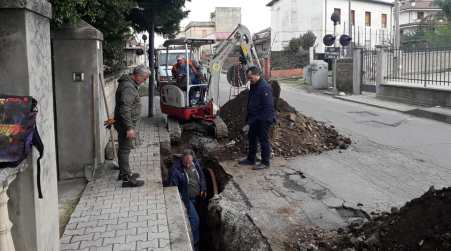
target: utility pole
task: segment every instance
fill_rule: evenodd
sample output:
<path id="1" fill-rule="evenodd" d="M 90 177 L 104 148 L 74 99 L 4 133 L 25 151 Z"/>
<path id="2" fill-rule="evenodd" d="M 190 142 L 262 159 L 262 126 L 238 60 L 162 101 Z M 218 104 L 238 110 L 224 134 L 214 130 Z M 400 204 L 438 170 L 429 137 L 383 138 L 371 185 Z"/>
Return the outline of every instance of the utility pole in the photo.
<path id="1" fill-rule="evenodd" d="M 395 0 L 395 9 L 394 13 L 395 21 L 395 49 L 397 49 L 397 51 L 400 47 L 400 25 L 399 21 L 400 11 L 399 0 Z"/>
<path id="2" fill-rule="evenodd" d="M 353 26 L 352 19 L 352 14 L 351 1 L 353 0 L 348 0 L 348 31 L 349 38 L 350 36 L 353 40 L 352 27 Z M 351 58 L 352 56 L 352 50 L 353 46 L 352 45 L 352 41 L 349 45 L 349 50 L 348 54 Z"/>
<path id="3" fill-rule="evenodd" d="M 149 66 L 150 74 L 149 78 L 148 105 L 148 117 L 153 117 L 154 115 L 153 109 L 154 107 L 154 87 L 155 67 L 154 52 L 155 30 L 155 25 L 153 22 L 150 24 L 149 31 L 149 45 L 148 49 L 149 61 Z"/>
<path id="4" fill-rule="evenodd" d="M 352 27 L 353 23 L 352 22 L 352 14 L 351 1 L 353 0 L 348 0 L 348 22 L 349 28 L 348 26 L 349 30 L 348 33 L 351 38 L 352 36 Z"/>

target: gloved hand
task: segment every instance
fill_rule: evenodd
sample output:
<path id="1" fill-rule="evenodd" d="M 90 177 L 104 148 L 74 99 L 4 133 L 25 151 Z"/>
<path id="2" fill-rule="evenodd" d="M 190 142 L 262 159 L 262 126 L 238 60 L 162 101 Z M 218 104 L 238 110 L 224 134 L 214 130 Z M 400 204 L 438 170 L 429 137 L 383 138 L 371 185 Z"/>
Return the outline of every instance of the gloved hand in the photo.
<path id="1" fill-rule="evenodd" d="M 111 128 L 115 123 L 116 122 L 114 118 L 109 118 L 108 120 L 104 121 L 104 124 L 105 128 L 110 129 L 111 129 Z"/>

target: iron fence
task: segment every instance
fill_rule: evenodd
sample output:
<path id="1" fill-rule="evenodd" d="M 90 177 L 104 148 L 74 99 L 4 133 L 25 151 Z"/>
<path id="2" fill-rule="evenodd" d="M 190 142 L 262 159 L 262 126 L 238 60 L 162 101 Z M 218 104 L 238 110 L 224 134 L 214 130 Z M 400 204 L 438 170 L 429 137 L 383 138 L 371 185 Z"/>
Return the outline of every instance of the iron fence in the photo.
<path id="1" fill-rule="evenodd" d="M 376 74 L 377 56 L 377 49 L 363 49 L 362 52 L 362 83 L 365 85 L 376 85 Z"/>
<path id="2" fill-rule="evenodd" d="M 386 73 L 385 78 L 388 83 L 400 85 L 407 85 L 432 88 L 442 88 L 451 89 L 451 49 L 433 49 L 411 50 L 397 50 L 393 49 L 386 52 Z"/>

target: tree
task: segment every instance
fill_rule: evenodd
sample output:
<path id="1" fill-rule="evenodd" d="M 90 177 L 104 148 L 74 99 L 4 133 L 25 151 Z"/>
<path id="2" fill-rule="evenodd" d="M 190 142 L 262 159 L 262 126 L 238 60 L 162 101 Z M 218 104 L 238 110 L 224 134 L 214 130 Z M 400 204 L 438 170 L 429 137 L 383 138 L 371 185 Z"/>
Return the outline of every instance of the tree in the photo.
<path id="1" fill-rule="evenodd" d="M 304 50 L 308 50 L 315 45 L 316 39 L 316 35 L 311 31 L 309 31 L 300 37 L 301 41 L 301 46 Z"/>
<path id="2" fill-rule="evenodd" d="M 154 89 L 153 85 L 155 73 L 154 72 L 154 37 L 156 32 L 166 37 L 174 37 L 180 28 L 180 23 L 182 19 L 188 16 L 189 11 L 184 10 L 185 0 L 137 0 L 138 8 L 134 8 L 130 14 L 130 19 L 133 23 L 134 29 L 138 31 L 145 31 L 149 32 L 149 67 L 151 71 L 151 75 L 149 81 L 149 117 L 153 117 L 153 95 Z"/>
<path id="3" fill-rule="evenodd" d="M 312 31 L 309 31 L 296 38 L 292 38 L 289 42 L 289 44 L 284 48 L 285 50 L 290 52 L 295 53 L 299 52 L 300 48 L 306 51 L 310 48 L 314 46 L 316 40 L 316 36 L 315 35 Z"/>
<path id="4" fill-rule="evenodd" d="M 298 53 L 301 47 L 302 43 L 302 36 L 298 38 L 292 38 L 289 42 L 287 46 L 287 47 L 284 48 L 284 50 L 289 52 L 292 53 Z"/>
<path id="5" fill-rule="evenodd" d="M 445 15 L 446 15 L 448 20 L 451 20 L 451 0 L 434 0 L 434 4 L 440 7 Z"/>
<path id="6" fill-rule="evenodd" d="M 135 4 L 134 0 L 51 0 L 54 13 L 52 21 L 52 29 L 55 30 L 65 24 L 74 24 L 82 19 L 90 24 L 102 32 L 104 36 L 104 45 L 103 47 L 105 64 L 111 67 L 114 72 L 123 67 L 124 47 L 126 41 L 132 34 L 131 28 L 131 23 L 128 19 L 128 16 Z"/>

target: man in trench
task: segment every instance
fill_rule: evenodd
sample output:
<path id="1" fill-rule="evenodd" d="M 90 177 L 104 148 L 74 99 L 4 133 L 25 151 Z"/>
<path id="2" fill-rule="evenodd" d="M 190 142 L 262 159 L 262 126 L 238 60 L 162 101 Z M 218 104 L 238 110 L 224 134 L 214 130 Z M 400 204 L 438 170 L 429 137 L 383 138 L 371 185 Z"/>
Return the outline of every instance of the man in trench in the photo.
<path id="1" fill-rule="evenodd" d="M 149 77 L 150 72 L 147 67 L 141 65 L 134 68 L 133 73 L 129 75 L 124 75 L 118 80 L 119 84 L 116 93 L 116 103 L 114 115 L 115 117 L 115 122 L 114 126 L 118 133 L 118 141 L 119 145 L 118 152 L 119 175 L 118 180 L 122 180 L 122 187 L 138 187 L 144 185 L 144 181 L 136 179 L 140 176 L 138 173 L 132 173 L 130 169 L 129 158 L 130 152 L 134 147 L 134 143 L 137 137 L 137 126 L 141 113 L 141 106 L 140 97 L 138 91 L 139 86 L 143 84 Z"/>
<path id="2" fill-rule="evenodd" d="M 269 130 L 276 120 L 273 95 L 271 86 L 262 78 L 260 70 L 254 66 L 250 66 L 246 72 L 247 78 L 250 82 L 250 89 L 248 99 L 246 123 L 249 127 L 248 136 L 249 146 L 247 158 L 239 161 L 239 165 L 249 165 L 254 166 L 253 170 L 262 170 L 270 167 L 270 162 L 271 148 L 269 140 Z M 259 141 L 261 150 L 261 162 L 256 166 L 257 141 Z"/>
<path id="3" fill-rule="evenodd" d="M 175 161 L 170 171 L 169 178 L 169 186 L 177 186 L 183 202 L 186 208 L 190 222 L 195 250 L 198 250 L 200 237 L 200 225 L 199 210 L 201 202 L 206 199 L 207 193 L 207 185 L 201 164 L 198 160 L 194 159 L 194 154 L 191 149 L 185 149 L 181 158 Z"/>

